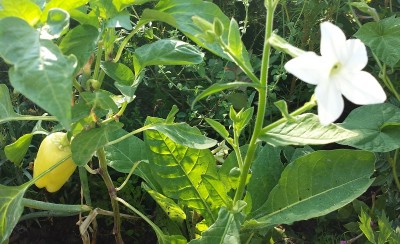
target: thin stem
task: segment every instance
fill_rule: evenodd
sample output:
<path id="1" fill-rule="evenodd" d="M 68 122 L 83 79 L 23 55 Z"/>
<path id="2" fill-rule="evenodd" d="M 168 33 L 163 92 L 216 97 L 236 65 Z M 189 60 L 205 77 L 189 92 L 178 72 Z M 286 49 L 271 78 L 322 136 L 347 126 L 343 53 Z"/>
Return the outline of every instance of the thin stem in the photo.
<path id="1" fill-rule="evenodd" d="M 153 124 L 149 124 L 151 125 L 147 125 L 142 127 L 127 134 L 118 138 L 118 139 L 112 141 L 106 144 L 106 146 L 109 146 L 120 142 L 136 134 L 152 128 L 155 125 Z"/>
<path id="2" fill-rule="evenodd" d="M 246 155 L 242 171 L 240 176 L 238 188 L 235 194 L 234 201 L 234 205 L 237 201 L 242 199 L 245 188 L 246 181 L 248 173 L 252 163 L 257 145 L 257 139 L 261 131 L 263 124 L 267 102 L 267 86 L 268 84 L 267 79 L 271 46 L 268 41 L 272 34 L 273 21 L 273 17 L 275 9 L 277 2 L 268 0 L 266 2 L 267 7 L 266 28 L 264 42 L 263 54 L 261 67 L 261 71 L 260 82 L 261 88 L 258 88 L 259 95 L 259 99 L 256 119 L 254 128 L 253 132 Z"/>
<path id="3" fill-rule="evenodd" d="M 131 169 L 128 175 L 125 179 L 123 183 L 119 186 L 121 187 L 117 187 L 116 190 L 117 191 L 118 191 L 122 190 L 125 185 L 126 185 L 130 178 L 133 173 L 138 166 L 142 161 L 139 161 L 135 163 Z"/>
<path id="4" fill-rule="evenodd" d="M 114 225 L 113 234 L 115 235 L 115 239 L 117 244 L 123 243 L 122 237 L 121 234 L 121 220 L 118 202 L 117 202 L 116 198 L 117 198 L 116 190 L 113 183 L 111 178 L 108 172 L 106 159 L 105 155 L 104 148 L 99 148 L 101 149 L 97 150 L 97 154 L 99 161 L 99 173 L 102 177 L 107 187 L 108 191 L 111 201 L 112 208 L 114 213 Z"/>
<path id="5" fill-rule="evenodd" d="M 392 172 L 394 179 L 396 185 L 399 191 L 400 191 L 400 183 L 399 178 L 397 174 L 397 163 L 399 151 L 399 149 L 396 149 L 394 155 L 393 159 L 389 161 L 392 167 Z"/>
<path id="6" fill-rule="evenodd" d="M 38 116 L 22 115 L 18 115 L 13 117 L 9 117 L 0 120 L 0 124 L 3 123 L 11 121 L 36 121 L 40 120 L 47 121 L 57 121 L 57 118 L 54 116 Z"/>
<path id="7" fill-rule="evenodd" d="M 96 56 L 96 61 L 94 70 L 93 75 L 93 79 L 97 80 L 99 75 L 100 66 L 103 52 L 103 47 L 102 42 L 99 42 L 98 47 L 98 48 Z"/>
<path id="8" fill-rule="evenodd" d="M 83 88 L 82 87 L 74 77 L 73 82 L 73 86 L 76 87 L 74 88 L 78 90 L 78 92 L 83 92 Z"/>
<path id="9" fill-rule="evenodd" d="M 120 110 L 113 116 L 109 117 L 111 118 L 105 119 L 103 122 L 102 120 L 102 124 L 104 124 L 108 123 L 112 121 L 118 120 L 123 114 L 127 107 L 128 103 L 127 101 L 126 101 L 122 103 L 121 106 Z"/>
<path id="10" fill-rule="evenodd" d="M 79 172 L 79 175 L 81 183 L 81 189 L 83 197 L 86 203 L 90 206 L 92 206 L 92 203 L 90 194 L 90 190 L 88 180 L 87 172 L 85 168 L 80 166 L 78 168 Z M 95 243 L 95 241 L 97 238 L 97 231 L 98 227 L 96 219 L 93 219 L 92 224 L 93 229 L 92 234 L 93 240 L 95 240 L 91 243 Z M 82 205 L 83 203 L 83 199 L 81 201 Z"/>
<path id="11" fill-rule="evenodd" d="M 243 167 L 243 157 L 242 157 L 239 145 L 239 136 L 236 130 L 234 128 L 234 141 L 233 146 L 232 144 L 236 156 L 239 167 L 241 170 Z"/>
<path id="12" fill-rule="evenodd" d="M 58 204 L 52 203 L 39 201 L 25 198 L 22 198 L 22 203 L 25 207 L 37 209 L 44 210 L 59 212 L 64 213 L 75 213 L 86 212 L 92 210 L 92 208 L 86 205 L 78 205 Z"/>

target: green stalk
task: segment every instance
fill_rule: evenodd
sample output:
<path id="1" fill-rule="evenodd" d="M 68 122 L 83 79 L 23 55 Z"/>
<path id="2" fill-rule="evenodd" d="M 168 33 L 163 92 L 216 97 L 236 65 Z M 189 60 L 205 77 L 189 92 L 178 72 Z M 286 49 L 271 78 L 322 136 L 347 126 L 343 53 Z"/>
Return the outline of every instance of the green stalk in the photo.
<path id="1" fill-rule="evenodd" d="M 259 95 L 259 99 L 256 119 L 254 128 L 253 132 L 246 155 L 242 171 L 240 176 L 238 188 L 235 194 L 234 200 L 234 204 L 238 201 L 242 199 L 245 188 L 246 181 L 249 170 L 252 164 L 256 149 L 257 145 L 257 139 L 260 134 L 263 124 L 267 102 L 267 97 L 268 73 L 270 54 L 271 46 L 268 41 L 272 34 L 273 22 L 273 18 L 274 12 L 278 1 L 266 0 L 267 13 L 266 20 L 266 28 L 264 42 L 263 54 L 261 68 L 260 85 L 262 86 L 258 89 Z"/>
<path id="2" fill-rule="evenodd" d="M 51 211 L 63 213 L 75 213 L 86 212 L 92 210 L 92 208 L 86 205 L 78 205 L 58 204 L 40 201 L 24 198 L 22 200 L 22 204 L 26 207 L 31 208 Z"/>
<path id="3" fill-rule="evenodd" d="M 399 178 L 397 174 L 397 164 L 399 149 L 396 149 L 394 155 L 393 159 L 390 159 L 388 160 L 390 164 L 391 164 L 393 177 L 396 185 L 399 191 L 400 191 L 400 183 Z"/>
<path id="4" fill-rule="evenodd" d="M 57 118 L 54 116 L 39 116 L 21 115 L 17 115 L 13 117 L 10 117 L 3 119 L 0 120 L 0 124 L 3 123 L 11 121 L 36 121 L 40 120 L 47 121 L 57 121 Z"/>
<path id="5" fill-rule="evenodd" d="M 107 187 L 108 191 L 111 201 L 112 208 L 114 213 L 114 224 L 113 233 L 115 236 L 116 243 L 119 244 L 123 243 L 122 237 L 121 234 L 121 220 L 118 202 L 116 199 L 117 199 L 116 189 L 115 188 L 111 178 L 108 172 L 107 165 L 107 163 L 104 150 L 102 147 L 101 149 L 97 150 L 97 154 L 99 161 L 99 173 L 102 177 Z"/>

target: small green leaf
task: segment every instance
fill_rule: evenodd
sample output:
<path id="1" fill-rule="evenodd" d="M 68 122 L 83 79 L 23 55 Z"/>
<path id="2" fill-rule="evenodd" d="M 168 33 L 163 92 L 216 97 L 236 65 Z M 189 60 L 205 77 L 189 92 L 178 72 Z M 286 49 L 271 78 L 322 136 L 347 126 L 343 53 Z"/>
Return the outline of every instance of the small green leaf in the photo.
<path id="1" fill-rule="evenodd" d="M 171 199 L 155 191 L 149 187 L 144 183 L 142 183 L 142 186 L 158 204 L 168 216 L 171 220 L 178 222 L 181 222 L 186 219 L 186 215 L 184 211 Z"/>
<path id="2" fill-rule="evenodd" d="M 123 11 L 118 13 L 110 18 L 107 22 L 106 27 L 109 28 L 123 28 L 127 30 L 132 30 L 133 27 L 132 26 L 130 19 L 130 14 L 127 10 L 123 10 Z"/>
<path id="3" fill-rule="evenodd" d="M 27 152 L 31 142 L 33 135 L 34 134 L 26 134 L 18 138 L 18 140 L 11 144 L 7 145 L 4 149 L 6 157 L 11 161 L 17 166 L 19 167 L 24 157 Z"/>
<path id="4" fill-rule="evenodd" d="M 225 139 L 227 139 L 229 137 L 229 133 L 223 125 L 217 121 L 210 118 L 205 118 L 206 122 L 218 133 Z"/>
<path id="5" fill-rule="evenodd" d="M 242 53 L 243 45 L 241 39 L 241 37 L 238 24 L 235 19 L 232 18 L 230 22 L 228 36 L 228 48 L 236 55 L 240 57 Z"/>
<path id="6" fill-rule="evenodd" d="M 111 136 L 114 132 L 122 127 L 122 123 L 111 123 L 106 125 L 99 128 L 95 128 L 87 131 L 82 132 L 75 137 L 72 141 L 71 144 L 72 158 L 75 163 L 79 166 L 84 166 L 92 157 L 95 152 L 102 147 L 107 144 L 110 140 Z"/>
<path id="7" fill-rule="evenodd" d="M 0 235 L 0 243 L 6 243 L 11 234 L 19 219 L 22 214 L 24 207 L 22 201 L 24 195 L 30 184 L 25 184 L 20 186 L 8 186 L 0 185 Z"/>
<path id="8" fill-rule="evenodd" d="M 400 123 L 400 108 L 388 103 L 384 103 L 382 104 L 370 105 L 362 106 L 353 110 L 341 125 L 345 129 L 352 131 L 357 134 L 357 136 L 338 142 L 339 144 L 346 145 L 365 150 L 376 152 L 388 152 L 400 147 L 400 126 L 397 125 Z"/>
<path id="9" fill-rule="evenodd" d="M 122 83 L 126 85 L 130 85 L 134 82 L 135 77 L 131 69 L 127 66 L 121 63 L 116 63 L 107 61 L 103 61 L 102 63 L 101 61 L 101 67 L 104 72 L 114 80 Z"/>
<path id="10" fill-rule="evenodd" d="M 400 18 L 397 18 L 394 16 L 381 20 L 378 22 L 369 22 L 363 25 L 354 35 L 366 44 L 377 56 L 381 60 L 386 64 L 392 67 L 396 65 L 400 60 L 400 51 L 398 48 L 400 45 Z"/>
<path id="11" fill-rule="evenodd" d="M 295 118 L 289 114 L 288 109 L 286 101 L 282 100 L 280 100 L 275 102 L 274 101 L 274 105 L 279 109 L 281 113 L 283 118 L 284 118 L 288 121 L 293 122 L 295 122 Z"/>
<path id="12" fill-rule="evenodd" d="M 141 5 L 148 2 L 154 1 L 156 0 L 112 0 L 113 5 L 115 6 L 118 11 L 120 11 L 127 7 L 131 6 L 132 5 Z"/>
<path id="13" fill-rule="evenodd" d="M 233 126 L 235 130 L 236 130 L 238 135 L 240 135 L 241 131 L 246 127 L 252 118 L 254 110 L 253 106 L 249 108 L 243 111 L 243 109 L 239 111 L 236 115 L 234 120 L 233 121 Z M 232 110 L 232 107 L 231 108 Z"/>
<path id="14" fill-rule="evenodd" d="M 6 17 L 12 17 L 10 16 L 18 17 L 25 20 L 25 21 L 29 23 L 29 25 L 34 26 L 39 20 L 41 15 L 41 11 L 39 6 L 32 1 L 30 0 L 3 0 L 0 2 L 2 9 L 0 9 L 0 19 Z"/>
<path id="15" fill-rule="evenodd" d="M 371 222 L 371 218 L 362 208 L 361 213 L 361 214 L 359 217 L 360 220 L 359 227 L 367 239 L 372 243 L 376 243 L 375 239 L 375 235 L 373 229 L 372 231 Z"/>
<path id="16" fill-rule="evenodd" d="M 69 12 L 70 11 L 84 5 L 90 1 L 86 0 L 71 0 L 67 1 L 63 0 L 51 0 L 46 4 L 44 9 L 42 13 L 41 20 L 44 24 L 46 21 L 48 16 L 48 12 L 52 9 L 54 8 L 58 8 L 63 9 Z"/>
<path id="17" fill-rule="evenodd" d="M 68 12 L 64 10 L 56 8 L 52 9 L 48 12 L 48 17 L 47 22 L 41 29 L 40 38 L 43 39 L 54 39 L 59 37 L 68 29 L 69 25 L 70 17 Z"/>
<path id="18" fill-rule="evenodd" d="M 296 145 L 314 145 L 325 144 L 340 141 L 358 135 L 351 131 L 334 124 L 331 124 L 327 126 L 322 126 L 319 121 L 318 117 L 314 114 L 307 113 L 309 114 L 303 114 L 295 117 L 296 121 L 292 122 L 288 121 L 268 131 L 263 132 L 260 136 L 259 139 L 275 146 Z"/>
<path id="19" fill-rule="evenodd" d="M 257 84 L 248 82 L 231 82 L 229 83 L 225 83 L 221 84 L 217 83 L 212 85 L 205 90 L 200 93 L 194 100 L 192 103 L 192 108 L 196 102 L 215 93 L 225 90 L 230 89 L 242 87 L 253 87 L 257 88 L 258 86 Z"/>
<path id="20" fill-rule="evenodd" d="M 118 111 L 118 108 L 111 96 L 115 95 L 105 90 L 98 90 L 100 91 L 90 92 L 82 92 L 81 95 L 85 102 L 90 105 L 94 108 L 99 108 L 107 110 L 111 110 L 114 112 Z"/>
<path id="21" fill-rule="evenodd" d="M 0 124 L 5 122 L 13 120 L 18 118 L 22 116 L 14 112 L 13 108 L 9 94 L 9 91 L 6 85 L 4 84 L 0 84 Z"/>
<path id="22" fill-rule="evenodd" d="M 266 202 L 262 207 L 248 215 L 249 220 L 243 228 L 262 228 L 279 224 L 290 224 L 296 221 L 309 219 L 327 214 L 351 202 L 365 192 L 374 180 L 370 178 L 374 172 L 375 157 L 373 153 L 364 151 L 347 150 L 317 151 L 296 159 L 295 162 L 289 164 L 283 171 L 278 183 L 270 193 Z"/>

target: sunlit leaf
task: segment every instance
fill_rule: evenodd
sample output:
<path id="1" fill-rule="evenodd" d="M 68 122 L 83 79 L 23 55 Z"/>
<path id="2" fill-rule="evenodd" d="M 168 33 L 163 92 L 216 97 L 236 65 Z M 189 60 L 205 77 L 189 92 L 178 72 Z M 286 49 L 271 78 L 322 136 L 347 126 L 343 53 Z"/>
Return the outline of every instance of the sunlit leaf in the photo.
<path id="1" fill-rule="evenodd" d="M 22 136 L 16 141 L 14 143 L 7 145 L 4 149 L 6 156 L 9 160 L 13 162 L 16 166 L 20 166 L 21 163 L 24 157 L 27 152 L 31 142 L 33 136 L 34 135 L 30 133 Z"/>
<path id="2" fill-rule="evenodd" d="M 29 23 L 29 25 L 33 26 L 39 21 L 41 14 L 41 12 L 40 7 L 30 0 L 2 0 L 0 3 L 2 7 L 2 9 L 0 9 L 0 18 L 9 17 L 13 16 L 16 17 L 23 19 Z"/>
<path id="3" fill-rule="evenodd" d="M 46 25 L 44 25 L 41 29 L 40 38 L 43 39 L 54 39 L 59 37 L 68 29 L 69 25 L 70 18 L 69 17 L 69 13 L 64 10 L 56 8 L 49 10 L 48 15 L 49 15 L 47 21 Z"/>

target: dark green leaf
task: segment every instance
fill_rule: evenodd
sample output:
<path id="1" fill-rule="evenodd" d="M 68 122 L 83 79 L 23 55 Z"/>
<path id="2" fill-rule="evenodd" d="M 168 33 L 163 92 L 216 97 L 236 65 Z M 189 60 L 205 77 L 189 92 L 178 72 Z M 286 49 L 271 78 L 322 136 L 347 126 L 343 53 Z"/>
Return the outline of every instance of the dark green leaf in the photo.
<path id="1" fill-rule="evenodd" d="M 345 129 L 337 125 L 333 124 L 326 126 L 321 125 L 318 118 L 315 114 L 303 114 L 295 117 L 296 121 L 292 122 L 288 121 L 268 131 L 264 132 L 260 135 L 259 139 L 275 146 L 296 145 L 312 145 L 325 144 L 339 141 L 358 135 L 355 133 Z"/>
<path id="2" fill-rule="evenodd" d="M 24 157 L 27 152 L 31 142 L 33 135 L 34 134 L 26 134 L 22 136 L 18 139 L 18 140 L 11 144 L 6 146 L 4 149 L 7 158 L 11 161 L 17 166 L 21 166 L 20 165 Z"/>
<path id="3" fill-rule="evenodd" d="M 16 119 L 22 115 L 20 115 L 14 112 L 12 104 L 10 99 L 9 92 L 9 91 L 6 85 L 2 84 L 0 84 L 0 124 L 2 123 Z"/>
<path id="4" fill-rule="evenodd" d="M 260 208 L 249 215 L 249 221 L 245 224 L 245 228 L 262 228 L 279 224 L 289 224 L 301 220 L 305 220 L 327 214 L 351 202 L 366 191 L 373 181 L 370 177 L 374 172 L 374 167 L 375 157 L 373 153 L 364 151 L 344 150 L 321 151 L 317 151 L 297 159 L 296 161 L 288 165 L 284 170 L 278 183 L 268 196 L 268 201 Z"/>
<path id="5" fill-rule="evenodd" d="M 79 166 L 84 166 L 92 157 L 95 152 L 102 147 L 107 144 L 110 140 L 111 136 L 114 132 L 122 127 L 122 124 L 118 123 L 112 123 L 107 125 L 106 125 L 99 128 L 95 128 L 87 131 L 85 131 L 79 134 L 73 139 L 71 143 L 72 157 L 73 161 Z"/>
<path id="6" fill-rule="evenodd" d="M 127 66 L 121 63 L 107 62 L 105 61 L 101 63 L 101 67 L 104 72 L 114 80 L 122 83 L 126 85 L 130 85 L 134 82 L 135 77 L 131 69 Z"/>
<path id="7" fill-rule="evenodd" d="M 110 109 L 114 112 L 118 111 L 118 108 L 114 101 L 111 97 L 113 94 L 107 91 L 103 90 L 97 90 L 99 91 L 91 92 L 82 92 L 81 94 L 82 98 L 86 101 L 86 103 L 90 105 L 94 108 L 99 108 L 107 110 Z"/>
<path id="8" fill-rule="evenodd" d="M 400 109 L 392 104 L 385 103 L 383 104 L 369 105 L 360 107 L 355 109 L 350 113 L 341 126 L 346 129 L 358 134 L 357 136 L 338 142 L 339 144 L 352 146 L 361 149 L 376 152 L 386 152 L 391 151 L 400 147 L 400 126 L 397 124 L 400 123 Z"/>
<path id="9" fill-rule="evenodd" d="M 214 120 L 210 118 L 205 118 L 206 122 L 218 133 L 225 139 L 227 139 L 229 137 L 229 133 L 223 125 L 217 121 Z"/>

